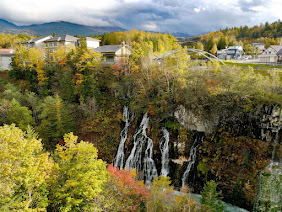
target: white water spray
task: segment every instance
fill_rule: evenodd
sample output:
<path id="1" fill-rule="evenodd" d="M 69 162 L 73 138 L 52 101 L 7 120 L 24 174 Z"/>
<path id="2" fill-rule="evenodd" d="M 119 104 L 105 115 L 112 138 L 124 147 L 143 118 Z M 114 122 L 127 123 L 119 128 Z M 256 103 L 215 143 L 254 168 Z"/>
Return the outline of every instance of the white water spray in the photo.
<path id="1" fill-rule="evenodd" d="M 128 135 L 128 129 L 130 125 L 130 117 L 129 110 L 127 106 L 124 106 L 123 111 L 123 117 L 125 122 L 125 126 L 123 130 L 121 131 L 120 138 L 120 142 L 116 156 L 113 162 L 113 165 L 116 167 L 120 167 L 118 168 L 123 169 L 125 157 L 124 149 L 124 145 Z"/>
<path id="2" fill-rule="evenodd" d="M 186 170 L 183 175 L 182 180 L 182 187 L 184 187 L 186 181 L 187 181 L 190 171 L 196 160 L 197 147 L 199 146 L 199 144 L 197 145 L 196 144 L 198 141 L 198 137 L 197 137 L 194 142 L 190 150 L 189 160 L 190 158 L 190 160 L 187 166 Z M 202 136 L 201 139 L 201 143 L 203 142 L 204 136 Z"/>
<path id="3" fill-rule="evenodd" d="M 152 139 L 148 138 L 145 134 L 144 136 L 146 136 L 147 143 L 147 147 L 145 152 L 144 161 L 144 170 L 145 184 L 148 185 L 157 177 L 158 177 L 157 171 L 153 158 L 153 143 Z"/>
<path id="4" fill-rule="evenodd" d="M 159 145 L 162 157 L 161 164 L 162 164 L 161 175 L 165 177 L 167 177 L 169 173 L 169 140 L 169 132 L 164 128 L 162 128 L 163 136 L 160 141 Z"/>
<path id="5" fill-rule="evenodd" d="M 144 115 L 138 130 L 136 132 L 133 137 L 134 145 L 125 165 L 125 168 L 130 170 L 135 168 L 137 172 L 142 171 L 145 179 L 145 182 L 147 185 L 151 183 L 154 178 L 157 177 L 157 171 L 153 158 L 153 143 L 152 139 L 149 138 L 146 133 L 146 130 L 148 126 L 149 119 L 146 112 L 146 114 Z M 147 147 L 145 153 L 143 161 L 142 159 L 142 151 L 143 147 L 147 142 Z"/>

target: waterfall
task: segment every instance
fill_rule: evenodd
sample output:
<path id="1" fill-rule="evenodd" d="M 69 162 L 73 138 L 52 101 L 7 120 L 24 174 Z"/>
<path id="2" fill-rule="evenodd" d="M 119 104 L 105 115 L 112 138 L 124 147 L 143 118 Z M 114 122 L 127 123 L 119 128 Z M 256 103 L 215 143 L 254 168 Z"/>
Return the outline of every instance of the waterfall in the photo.
<path id="1" fill-rule="evenodd" d="M 182 188 L 185 184 L 185 182 L 186 182 L 189 175 L 189 173 L 196 160 L 197 147 L 199 146 L 199 144 L 197 145 L 196 144 L 198 141 L 198 136 L 197 136 L 190 150 L 189 161 L 188 165 L 187 166 L 186 170 L 183 175 L 182 180 Z M 201 144 L 203 141 L 204 135 L 203 137 L 202 135 L 201 140 Z"/>
<path id="2" fill-rule="evenodd" d="M 148 126 L 149 119 L 146 112 L 144 116 L 138 129 L 135 133 L 133 137 L 133 139 L 134 145 L 128 158 L 125 165 L 125 168 L 130 170 L 135 168 L 137 172 L 142 171 L 144 176 L 145 182 L 148 186 L 155 177 L 157 177 L 157 171 L 154 160 L 153 159 L 153 143 L 152 139 L 149 138 L 146 133 L 146 130 Z M 142 161 L 142 150 L 144 145 L 146 145 L 147 143 L 147 146 L 145 152 L 144 158 Z"/>
<path id="3" fill-rule="evenodd" d="M 142 151 L 143 145 L 145 142 L 145 140 L 143 134 L 147 135 L 146 134 L 146 130 L 148 126 L 149 117 L 148 119 L 147 114 L 147 112 L 143 117 L 143 118 L 140 125 L 138 129 L 133 136 L 133 139 L 134 145 L 128 158 L 125 165 L 125 168 L 130 170 L 136 168 L 136 171 L 138 171 L 142 170 L 142 161 L 141 159 L 142 155 Z M 140 135 L 141 133 L 141 137 Z"/>
<path id="4" fill-rule="evenodd" d="M 282 114 L 282 110 L 280 110 L 280 115 L 278 121 L 278 125 L 274 127 L 272 127 L 271 131 L 276 134 L 275 137 L 274 143 L 271 160 L 270 164 L 266 167 L 264 171 L 260 171 L 259 181 L 259 185 L 258 194 L 256 200 L 254 204 L 253 211 L 281 211 L 282 208 L 281 203 L 282 196 L 281 191 L 282 164 L 281 159 L 278 161 L 274 161 L 275 157 L 276 148 L 279 141 L 279 133 L 281 129 Z M 267 170 L 271 171 L 270 172 L 270 176 L 263 173 Z"/>
<path id="5" fill-rule="evenodd" d="M 169 132 L 164 128 L 162 128 L 163 136 L 160 141 L 159 145 L 162 157 L 161 160 L 162 167 L 160 176 L 161 175 L 165 177 L 169 174 L 169 141 Z"/>
<path id="6" fill-rule="evenodd" d="M 148 142 L 147 147 L 145 152 L 144 161 L 144 170 L 145 184 L 148 185 L 157 177 L 158 177 L 157 171 L 153 158 L 153 143 L 152 139 L 148 138 L 145 134 L 144 136 L 146 136 L 147 144 Z"/>
<path id="7" fill-rule="evenodd" d="M 124 106 L 123 111 L 123 116 L 125 124 L 125 126 L 123 130 L 121 131 L 120 138 L 120 142 L 116 156 L 113 162 L 113 165 L 116 167 L 120 167 L 118 168 L 123 169 L 125 157 L 124 149 L 124 145 L 128 135 L 128 129 L 130 125 L 130 117 L 129 110 L 127 106 Z"/>

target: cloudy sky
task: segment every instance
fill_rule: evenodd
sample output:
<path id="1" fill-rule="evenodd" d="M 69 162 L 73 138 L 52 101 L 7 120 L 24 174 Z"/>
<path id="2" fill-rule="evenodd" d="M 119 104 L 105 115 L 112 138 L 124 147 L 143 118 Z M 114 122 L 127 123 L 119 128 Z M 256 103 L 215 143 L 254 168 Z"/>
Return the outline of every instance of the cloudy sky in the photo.
<path id="1" fill-rule="evenodd" d="M 128 29 L 134 29 L 164 32 L 181 32 L 193 35 L 219 30 L 221 28 L 245 25 L 252 26 L 267 22 L 272 22 L 282 19 L 282 0 L 49 0 L 45 1 L 35 0 L 0 0 L 0 18 L 9 21 L 18 25 L 26 25 L 44 23 L 54 21 L 66 21 L 74 23 L 95 26 L 116 26 Z"/>

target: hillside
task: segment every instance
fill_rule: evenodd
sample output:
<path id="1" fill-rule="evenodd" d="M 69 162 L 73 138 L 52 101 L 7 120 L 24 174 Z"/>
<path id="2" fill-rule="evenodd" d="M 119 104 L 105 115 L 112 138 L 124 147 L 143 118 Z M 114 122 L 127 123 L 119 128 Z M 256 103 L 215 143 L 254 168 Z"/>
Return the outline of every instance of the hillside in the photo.
<path id="1" fill-rule="evenodd" d="M 18 26 L 5 20 L 1 19 L 0 20 L 0 32 L 5 33 L 26 34 L 26 33 L 34 35 L 46 35 L 55 33 L 56 34 L 69 34 L 73 35 L 84 36 L 98 34 L 102 34 L 105 32 L 109 32 L 124 31 L 124 29 L 117 27 L 104 27 L 88 26 L 76 24 L 68 22 L 61 21 L 59 22 L 53 22 L 35 25 L 25 26 Z"/>
<path id="2" fill-rule="evenodd" d="M 271 45 L 279 45 L 281 40 L 282 34 L 282 22 L 279 20 L 270 24 L 267 22 L 258 26 L 251 27 L 245 26 L 236 27 L 223 29 L 215 32 L 210 32 L 206 34 L 198 36 L 191 38 L 189 42 L 183 44 L 187 45 L 193 45 L 197 48 L 202 49 L 206 51 L 211 51 L 212 48 L 218 49 L 222 49 L 227 46 L 240 45 L 244 48 L 245 51 L 249 51 L 251 43 L 264 43 L 266 48 Z M 192 44 L 191 43 L 191 40 L 195 42 Z M 253 50 L 250 51 L 254 54 Z"/>

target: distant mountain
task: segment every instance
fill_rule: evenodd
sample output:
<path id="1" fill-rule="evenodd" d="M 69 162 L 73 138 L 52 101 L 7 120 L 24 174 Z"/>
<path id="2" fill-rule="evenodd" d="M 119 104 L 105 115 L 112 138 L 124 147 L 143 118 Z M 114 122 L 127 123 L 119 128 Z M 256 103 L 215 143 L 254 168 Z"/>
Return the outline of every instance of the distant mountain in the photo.
<path id="1" fill-rule="evenodd" d="M 14 24 L 2 19 L 0 19 L 0 34 L 1 32 L 6 33 L 13 33 L 17 34 L 20 33 L 17 29 L 18 27 Z M 28 32 L 23 32 L 26 33 Z"/>
<path id="2" fill-rule="evenodd" d="M 190 35 L 185 33 L 177 32 L 173 32 L 175 33 L 170 33 L 175 37 L 185 37 L 183 38 L 194 37 Z"/>
<path id="3" fill-rule="evenodd" d="M 108 32 L 125 31 L 125 29 L 117 27 L 104 27 L 88 26 L 61 21 L 59 22 L 53 22 L 35 25 L 25 26 L 17 26 L 14 24 L 2 19 L 0 19 L 0 32 L 7 33 L 25 34 L 26 33 L 34 35 L 47 35 L 55 33 L 56 34 L 66 34 L 82 36 L 86 36 L 98 34 L 103 34 L 104 32 Z"/>

